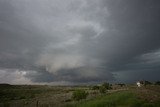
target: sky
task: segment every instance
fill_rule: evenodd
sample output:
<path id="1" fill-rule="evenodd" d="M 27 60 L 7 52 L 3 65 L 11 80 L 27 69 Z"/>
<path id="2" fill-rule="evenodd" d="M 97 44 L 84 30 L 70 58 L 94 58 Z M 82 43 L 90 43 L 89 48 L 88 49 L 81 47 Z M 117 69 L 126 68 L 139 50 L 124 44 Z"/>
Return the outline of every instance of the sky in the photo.
<path id="1" fill-rule="evenodd" d="M 106 81 L 116 83 L 122 82 L 127 83 L 131 83 L 139 80 L 158 81 L 160 78 L 160 0 L 0 0 L 0 83 L 19 84 L 47 84 L 58 85 L 81 84 L 85 84 L 100 83 Z"/>

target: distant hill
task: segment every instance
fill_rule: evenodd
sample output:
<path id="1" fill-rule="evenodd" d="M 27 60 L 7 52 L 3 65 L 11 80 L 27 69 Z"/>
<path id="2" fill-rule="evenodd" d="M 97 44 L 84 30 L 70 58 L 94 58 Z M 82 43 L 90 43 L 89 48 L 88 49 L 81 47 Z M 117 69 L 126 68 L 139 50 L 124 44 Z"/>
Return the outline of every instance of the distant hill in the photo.
<path id="1" fill-rule="evenodd" d="M 6 83 L 2 83 L 1 82 L 0 87 L 9 87 L 13 85 L 11 85 Z"/>

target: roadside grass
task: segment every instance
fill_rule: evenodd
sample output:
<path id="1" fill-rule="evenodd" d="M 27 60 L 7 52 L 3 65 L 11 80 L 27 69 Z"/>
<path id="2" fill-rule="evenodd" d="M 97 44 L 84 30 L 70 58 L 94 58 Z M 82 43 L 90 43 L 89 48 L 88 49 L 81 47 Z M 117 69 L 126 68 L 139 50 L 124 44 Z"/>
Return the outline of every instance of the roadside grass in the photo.
<path id="1" fill-rule="evenodd" d="M 119 92 L 108 94 L 103 95 L 96 98 L 92 100 L 86 101 L 77 102 L 70 104 L 69 104 L 64 107 L 159 107 L 160 105 L 160 103 L 156 102 L 154 103 L 150 103 L 146 101 L 141 100 L 143 99 L 138 99 L 136 95 L 133 93 L 129 91 L 123 91 Z"/>

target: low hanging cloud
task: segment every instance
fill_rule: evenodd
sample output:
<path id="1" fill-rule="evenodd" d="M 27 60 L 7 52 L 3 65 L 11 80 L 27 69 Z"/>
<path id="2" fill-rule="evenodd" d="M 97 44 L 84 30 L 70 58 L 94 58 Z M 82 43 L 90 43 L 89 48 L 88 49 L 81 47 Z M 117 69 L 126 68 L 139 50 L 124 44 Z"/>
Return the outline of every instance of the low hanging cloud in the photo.
<path id="1" fill-rule="evenodd" d="M 46 67 L 46 71 L 53 72 L 51 73 L 56 73 L 57 71 L 65 68 L 67 69 L 71 69 L 85 66 L 84 63 L 84 58 L 79 56 L 67 55 L 69 56 L 65 55 L 56 55 L 44 54 L 46 55 L 42 55 L 39 60 L 38 63 L 40 66 L 44 66 Z"/>
<path id="2" fill-rule="evenodd" d="M 55 0 L 51 1 L 47 0 L 17 0 L 11 1 L 1 0 L 0 3 L 0 76 L 0 82 L 30 84 L 38 83 L 51 84 L 67 84 L 92 83 L 105 81 L 118 82 L 132 82 L 138 79 L 147 79 L 153 81 L 158 80 L 160 67 L 159 64 L 160 34 L 159 27 L 160 29 L 160 14 L 159 16 L 160 8 L 159 9 L 160 2 L 157 0 L 152 1 L 150 0 L 141 0 L 143 1 L 136 0 L 132 1 L 122 0 L 113 1 L 109 0 L 67 0 Z M 134 74 L 136 78 L 132 78 Z"/>

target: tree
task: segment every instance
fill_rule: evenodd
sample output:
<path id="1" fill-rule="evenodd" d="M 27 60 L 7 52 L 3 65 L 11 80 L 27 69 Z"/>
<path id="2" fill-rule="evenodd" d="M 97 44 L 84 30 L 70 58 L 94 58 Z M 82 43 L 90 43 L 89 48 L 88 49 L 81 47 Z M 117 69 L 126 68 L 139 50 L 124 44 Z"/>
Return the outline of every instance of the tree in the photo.
<path id="1" fill-rule="evenodd" d="M 80 90 L 75 90 L 72 95 L 72 97 L 73 99 L 78 101 L 82 99 L 86 99 L 86 98 L 88 94 L 88 93 L 84 91 L 86 90 L 82 90 L 78 89 Z"/>

